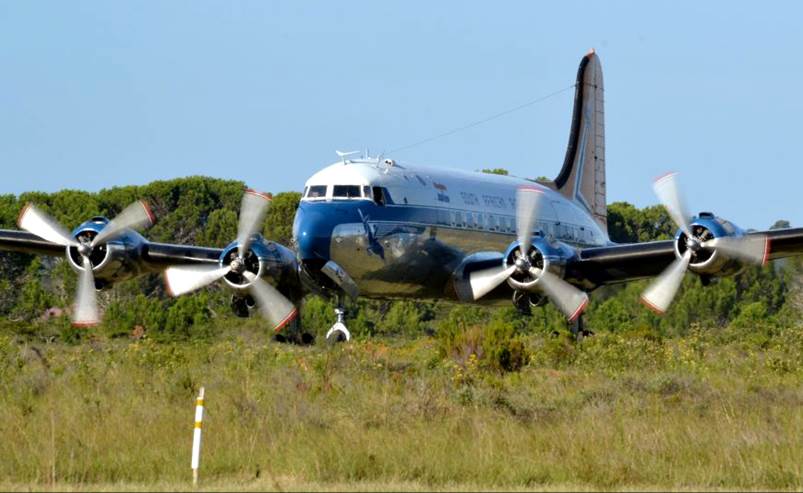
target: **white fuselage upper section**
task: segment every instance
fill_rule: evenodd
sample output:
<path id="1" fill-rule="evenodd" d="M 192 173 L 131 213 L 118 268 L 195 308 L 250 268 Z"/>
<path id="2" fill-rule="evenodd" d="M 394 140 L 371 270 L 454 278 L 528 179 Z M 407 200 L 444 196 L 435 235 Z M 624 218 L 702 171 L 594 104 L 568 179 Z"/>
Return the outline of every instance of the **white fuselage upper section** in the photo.
<path id="1" fill-rule="evenodd" d="M 567 243 L 580 246 L 600 246 L 609 243 L 607 235 L 582 205 L 571 201 L 546 186 L 517 177 L 396 163 L 392 160 L 358 159 L 338 162 L 319 171 L 307 180 L 302 201 L 338 202 L 348 200 L 386 200 L 385 206 L 436 209 L 450 215 L 451 225 L 456 228 L 487 232 L 515 234 L 516 194 L 521 186 L 542 188 L 547 197 L 537 215 L 536 229 L 548 236 Z M 378 188 L 386 190 L 387 197 L 376 196 Z"/>

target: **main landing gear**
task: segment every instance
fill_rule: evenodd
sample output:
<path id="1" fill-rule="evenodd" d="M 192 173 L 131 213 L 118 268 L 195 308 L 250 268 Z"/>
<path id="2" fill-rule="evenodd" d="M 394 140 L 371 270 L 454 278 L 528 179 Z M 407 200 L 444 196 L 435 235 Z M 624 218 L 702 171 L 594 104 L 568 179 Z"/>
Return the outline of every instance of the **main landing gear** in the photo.
<path id="1" fill-rule="evenodd" d="M 329 330 L 326 335 L 326 341 L 331 344 L 342 342 L 349 342 L 351 335 L 345 324 L 345 310 L 339 298 L 338 299 L 337 308 L 335 308 L 335 312 L 337 319 L 336 323 Z"/>
<path id="2" fill-rule="evenodd" d="M 569 329 L 574 338 L 579 342 L 584 338 L 594 335 L 592 331 L 585 328 L 582 314 L 573 321 L 568 323 Z"/>

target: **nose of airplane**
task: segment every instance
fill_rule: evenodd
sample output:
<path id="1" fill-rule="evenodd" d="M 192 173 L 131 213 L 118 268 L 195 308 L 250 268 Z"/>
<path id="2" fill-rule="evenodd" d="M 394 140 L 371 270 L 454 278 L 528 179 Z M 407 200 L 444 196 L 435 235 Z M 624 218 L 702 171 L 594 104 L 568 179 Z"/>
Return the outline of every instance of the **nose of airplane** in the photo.
<path id="1" fill-rule="evenodd" d="M 294 225 L 294 238 L 300 261 L 329 260 L 330 240 L 333 226 L 324 211 L 316 204 L 310 204 L 302 202 L 297 210 Z"/>

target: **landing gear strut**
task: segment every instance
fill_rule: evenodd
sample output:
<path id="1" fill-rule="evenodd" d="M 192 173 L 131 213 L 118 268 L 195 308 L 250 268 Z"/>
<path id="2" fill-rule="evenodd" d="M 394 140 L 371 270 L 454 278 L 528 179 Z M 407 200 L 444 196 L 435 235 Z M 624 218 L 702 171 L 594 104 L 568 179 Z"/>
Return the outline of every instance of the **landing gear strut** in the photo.
<path id="1" fill-rule="evenodd" d="M 326 335 L 326 341 L 331 344 L 350 341 L 351 335 L 345 324 L 345 311 L 339 297 L 338 299 L 337 308 L 335 308 L 335 312 L 337 319 L 336 323 L 329 330 Z"/>
<path id="2" fill-rule="evenodd" d="M 573 336 L 578 342 L 587 337 L 594 335 L 593 332 L 585 328 L 582 314 L 572 322 L 568 322 L 569 329 Z"/>

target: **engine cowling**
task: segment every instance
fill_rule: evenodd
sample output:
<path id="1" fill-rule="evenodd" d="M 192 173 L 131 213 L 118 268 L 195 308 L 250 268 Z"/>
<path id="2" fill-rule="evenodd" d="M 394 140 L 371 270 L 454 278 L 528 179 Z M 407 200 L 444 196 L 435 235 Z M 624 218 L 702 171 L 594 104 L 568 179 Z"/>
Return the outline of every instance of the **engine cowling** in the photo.
<path id="1" fill-rule="evenodd" d="M 224 280 L 229 287 L 236 290 L 242 290 L 247 288 L 253 283 L 243 273 L 247 271 L 276 285 L 281 285 L 285 283 L 297 284 L 298 266 L 294 253 L 286 247 L 278 243 L 267 240 L 258 235 L 250 244 L 248 250 L 243 256 L 244 269 L 234 269 L 224 276 Z M 227 266 L 239 261 L 237 257 L 239 244 L 235 241 L 225 247 L 220 257 L 220 263 L 221 267 Z"/>
<path id="2" fill-rule="evenodd" d="M 293 251 L 278 243 L 266 240 L 258 234 L 250 243 L 242 259 L 238 258 L 238 242 L 232 242 L 224 249 L 220 257 L 220 267 L 235 266 L 223 278 L 227 286 L 235 291 L 232 296 L 231 307 L 235 315 L 245 318 L 257 308 L 256 302 L 249 293 L 248 288 L 252 286 L 257 279 L 263 279 L 293 299 L 298 298 L 301 293 L 298 264 Z M 245 272 L 250 272 L 254 276 L 248 276 Z M 242 266 L 237 264 L 242 261 Z"/>
<path id="3" fill-rule="evenodd" d="M 96 287 L 99 289 L 121 281 L 129 279 L 141 274 L 146 270 L 142 257 L 143 248 L 148 241 L 134 230 L 129 230 L 111 240 L 94 246 L 88 256 L 91 263 Z M 87 246 L 110 221 L 105 217 L 97 216 L 83 223 L 70 234 L 80 244 Z M 82 257 L 78 246 L 66 246 L 66 257 L 72 268 L 78 272 L 84 270 Z"/>
<path id="4" fill-rule="evenodd" d="M 680 229 L 675 236 L 675 252 L 677 257 L 681 258 L 691 249 L 691 258 L 689 264 L 689 270 L 699 275 L 706 276 L 726 276 L 736 274 L 744 268 L 744 263 L 735 258 L 727 256 L 715 248 L 702 248 L 702 244 L 708 241 L 724 237 L 739 238 L 744 236 L 744 231 L 729 221 L 718 217 L 711 213 L 703 212 L 691 221 L 690 225 L 691 239 Z"/>
<path id="5" fill-rule="evenodd" d="M 542 237 L 535 237 L 532 242 L 527 253 L 530 265 L 535 268 L 549 272 L 563 278 L 567 262 L 576 255 L 575 251 L 568 246 L 558 242 L 551 242 Z M 541 291 L 538 286 L 541 276 L 535 275 L 524 269 L 517 269 L 507 280 L 510 287 L 517 291 L 534 293 Z M 518 241 L 509 246 L 504 255 L 504 264 L 508 267 L 522 265 L 522 256 L 521 247 Z"/>

